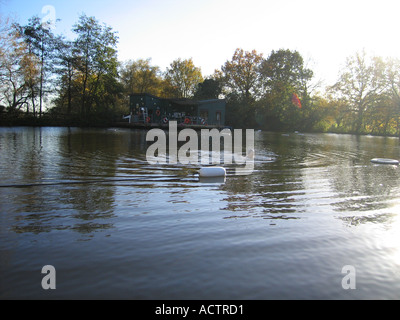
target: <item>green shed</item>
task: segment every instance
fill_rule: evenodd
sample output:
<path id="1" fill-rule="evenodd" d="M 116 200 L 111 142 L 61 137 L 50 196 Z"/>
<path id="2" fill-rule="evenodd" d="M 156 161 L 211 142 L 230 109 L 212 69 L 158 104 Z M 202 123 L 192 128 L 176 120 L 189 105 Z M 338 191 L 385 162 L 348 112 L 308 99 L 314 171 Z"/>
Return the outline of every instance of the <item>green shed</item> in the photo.
<path id="1" fill-rule="evenodd" d="M 162 98 L 146 93 L 141 94 L 130 94 L 130 123 L 154 123 L 165 124 L 172 120 L 178 121 L 179 124 L 213 125 L 218 126 L 225 126 L 226 113 L 225 109 L 226 105 L 225 99 L 194 100 L 190 99 L 170 99 Z"/>
<path id="2" fill-rule="evenodd" d="M 226 113 L 225 109 L 226 105 L 226 101 L 223 99 L 211 99 L 209 100 L 202 100 L 198 101 L 198 115 L 202 118 L 207 119 L 207 123 L 210 125 L 224 126 L 225 124 Z"/>

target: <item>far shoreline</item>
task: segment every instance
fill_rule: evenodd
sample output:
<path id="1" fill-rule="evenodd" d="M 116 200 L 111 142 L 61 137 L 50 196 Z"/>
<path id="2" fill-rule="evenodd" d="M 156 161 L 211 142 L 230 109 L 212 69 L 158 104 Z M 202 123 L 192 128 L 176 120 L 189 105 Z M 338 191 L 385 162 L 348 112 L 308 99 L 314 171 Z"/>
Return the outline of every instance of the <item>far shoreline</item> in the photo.
<path id="1" fill-rule="evenodd" d="M 168 128 L 168 124 L 160 124 L 156 123 L 146 124 L 141 123 L 131 124 L 127 122 L 103 123 L 86 123 L 82 122 L 60 123 L 53 123 L 46 121 L 40 122 L 42 121 L 34 121 L 37 123 L 29 123 L 22 121 L 23 122 L 8 124 L 0 123 L 0 128 L 27 127 L 35 127 L 33 128 L 42 127 L 77 128 L 87 128 L 110 129 L 116 128 L 123 129 L 143 130 L 146 131 L 157 128 L 167 130 Z M 290 133 L 297 134 L 332 134 L 345 135 L 381 137 L 384 138 L 400 138 L 398 135 L 385 135 L 373 133 L 338 132 L 332 131 L 283 131 L 279 131 L 257 128 L 250 128 L 259 131 L 286 134 Z M 196 125 L 191 125 L 179 124 L 177 129 L 181 130 L 187 128 L 198 130 L 205 129 L 211 129 L 215 128 L 219 130 L 226 128 L 232 129 L 234 128 L 228 125 L 224 126 Z M 239 129 L 250 129 L 248 128 L 236 128 Z"/>

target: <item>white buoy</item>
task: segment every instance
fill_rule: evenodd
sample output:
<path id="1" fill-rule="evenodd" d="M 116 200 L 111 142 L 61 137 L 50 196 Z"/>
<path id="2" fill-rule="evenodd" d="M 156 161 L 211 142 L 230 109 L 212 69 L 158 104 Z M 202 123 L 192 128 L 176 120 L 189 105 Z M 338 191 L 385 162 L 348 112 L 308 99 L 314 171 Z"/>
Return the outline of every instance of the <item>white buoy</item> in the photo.
<path id="1" fill-rule="evenodd" d="M 222 177 L 226 175 L 226 171 L 225 168 L 221 167 L 202 167 L 201 169 L 200 167 L 199 173 L 200 177 Z"/>
<path id="2" fill-rule="evenodd" d="M 399 165 L 400 162 L 398 160 L 392 159 L 376 158 L 375 158 L 371 160 L 372 163 L 379 164 L 398 165 Z"/>

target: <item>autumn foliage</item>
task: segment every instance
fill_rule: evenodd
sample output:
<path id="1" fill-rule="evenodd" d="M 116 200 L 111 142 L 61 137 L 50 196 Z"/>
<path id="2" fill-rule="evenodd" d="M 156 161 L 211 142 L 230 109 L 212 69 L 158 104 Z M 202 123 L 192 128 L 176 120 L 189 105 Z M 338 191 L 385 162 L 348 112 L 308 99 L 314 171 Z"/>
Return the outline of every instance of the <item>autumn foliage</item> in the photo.
<path id="1" fill-rule="evenodd" d="M 118 61 L 117 53 L 118 37 L 116 31 L 83 13 L 72 28 L 75 38 L 71 39 L 54 35 L 51 29 L 40 21 L 38 17 L 31 18 L 26 25 L 19 25 L 8 19 L 0 19 L 0 124 L 7 125 L 24 123 L 39 124 L 47 123 L 62 125 L 81 124 L 85 125 L 110 124 L 121 119 L 128 111 L 128 96 L 132 93 L 148 93 L 166 98 L 214 99 L 223 98 L 227 100 L 226 114 L 227 124 L 234 127 L 284 131 L 350 132 L 359 134 L 400 135 L 400 61 L 392 58 L 370 57 L 364 52 L 357 53 L 348 59 L 336 82 L 323 88 L 315 78 L 314 74 L 299 52 L 286 49 L 273 50 L 267 56 L 254 50 L 248 51 L 237 48 L 229 59 L 211 75 L 204 76 L 200 68 L 196 66 L 192 58 L 177 58 L 164 70 L 152 64 L 151 58 L 123 61 Z"/>

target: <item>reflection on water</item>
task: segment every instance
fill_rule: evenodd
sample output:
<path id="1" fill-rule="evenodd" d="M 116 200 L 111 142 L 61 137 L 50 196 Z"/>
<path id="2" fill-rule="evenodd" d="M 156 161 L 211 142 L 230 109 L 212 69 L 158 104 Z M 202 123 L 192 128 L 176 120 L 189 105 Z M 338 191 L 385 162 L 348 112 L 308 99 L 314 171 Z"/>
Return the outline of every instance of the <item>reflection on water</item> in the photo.
<path id="1" fill-rule="evenodd" d="M 216 180 L 199 180 L 196 165 L 152 165 L 146 162 L 146 131 L 114 129 L 42 128 L 0 128 L 0 135 L 0 298 L 97 298 L 194 299 L 345 298 L 399 298 L 400 280 L 400 216 L 399 166 L 373 165 L 369 160 L 377 157 L 398 159 L 399 139 L 328 134 L 287 134 L 255 132 L 255 169 L 251 175 L 235 176 L 235 164 L 227 165 L 228 177 Z M 50 293 L 40 288 L 40 268 L 52 263 L 58 271 L 57 290 Z M 341 268 L 351 264 L 357 269 L 357 290 L 343 290 Z"/>

